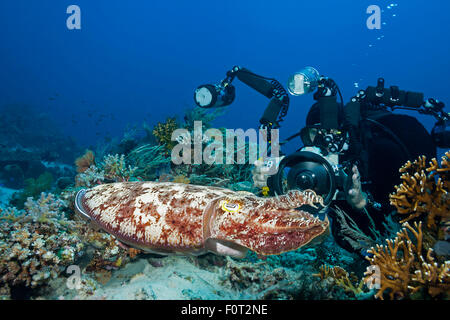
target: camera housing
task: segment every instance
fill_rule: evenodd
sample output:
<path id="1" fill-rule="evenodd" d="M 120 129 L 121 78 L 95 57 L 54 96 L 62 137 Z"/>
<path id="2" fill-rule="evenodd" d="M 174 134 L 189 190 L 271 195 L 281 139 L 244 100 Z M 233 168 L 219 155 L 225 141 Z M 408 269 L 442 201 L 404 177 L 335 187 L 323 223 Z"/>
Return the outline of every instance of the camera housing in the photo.
<path id="1" fill-rule="evenodd" d="M 450 115 L 443 111 L 444 104 L 429 98 L 425 103 L 422 93 L 399 90 L 398 86 L 384 87 L 384 79 L 380 78 L 376 87 L 369 87 L 365 90 L 361 90 L 344 107 L 340 91 L 336 83 L 331 79 L 322 77 L 318 82 L 314 97 L 317 102 L 315 106 L 316 123 L 305 127 L 297 134 L 292 137 L 300 136 L 305 146 L 298 151 L 287 156 L 281 161 L 278 172 L 268 179 L 268 185 L 273 195 L 286 193 L 289 189 L 311 189 L 323 197 L 325 205 L 329 205 L 331 201 L 345 199 L 345 191 L 350 187 L 353 164 L 357 164 L 363 176 L 367 176 L 367 161 L 365 151 L 367 147 L 367 139 L 363 138 L 368 133 L 364 131 L 369 127 L 361 125 L 368 122 L 382 130 L 404 149 L 406 148 L 398 137 L 390 130 L 375 120 L 365 118 L 369 110 L 392 109 L 403 109 L 419 111 L 419 113 L 433 115 L 438 121 L 433 129 L 432 134 L 436 145 L 440 147 L 450 147 L 450 135 L 447 128 L 450 121 Z M 337 95 L 341 96 L 341 104 L 337 103 Z"/>

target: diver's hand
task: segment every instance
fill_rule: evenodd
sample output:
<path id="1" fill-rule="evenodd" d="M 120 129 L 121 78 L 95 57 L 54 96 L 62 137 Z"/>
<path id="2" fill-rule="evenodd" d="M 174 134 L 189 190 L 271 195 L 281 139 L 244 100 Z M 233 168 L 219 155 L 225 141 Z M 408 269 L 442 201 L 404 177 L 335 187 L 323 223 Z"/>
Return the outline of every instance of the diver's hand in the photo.
<path id="1" fill-rule="evenodd" d="M 267 186 L 267 179 L 272 175 L 276 174 L 278 171 L 279 164 L 285 156 L 281 157 L 269 157 L 264 160 L 259 160 L 255 161 L 254 166 L 255 166 L 252 172 L 252 176 L 255 187 L 262 188 Z"/>
<path id="2" fill-rule="evenodd" d="M 346 192 L 346 198 L 348 203 L 353 207 L 358 210 L 361 210 L 366 206 L 367 202 L 367 195 L 362 191 L 360 178 L 360 174 L 356 165 L 354 165 L 352 169 L 352 179 L 351 184 L 349 188 Z"/>

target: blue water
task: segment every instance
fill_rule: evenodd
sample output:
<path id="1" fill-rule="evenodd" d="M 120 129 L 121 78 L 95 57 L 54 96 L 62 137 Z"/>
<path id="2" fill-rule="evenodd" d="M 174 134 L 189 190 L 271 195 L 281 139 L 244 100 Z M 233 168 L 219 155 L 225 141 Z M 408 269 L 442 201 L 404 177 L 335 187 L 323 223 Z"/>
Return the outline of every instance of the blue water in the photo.
<path id="1" fill-rule="evenodd" d="M 425 92 L 425 97 L 434 97 L 450 104 L 448 85 L 450 47 L 448 18 L 450 7 L 449 1 L 400 0 L 391 2 L 377 0 L 277 1 L 247 0 L 208 1 L 204 0 L 185 1 L 45 0 L 39 1 L 1 0 L 0 8 L 0 104 L 30 105 L 47 114 L 60 125 L 65 134 L 72 136 L 81 144 L 90 145 L 107 135 L 121 137 L 128 123 L 140 125 L 145 121 L 151 125 L 173 115 L 182 116 L 185 109 L 193 106 L 193 91 L 198 85 L 221 80 L 232 66 L 241 65 L 257 73 L 277 79 L 284 84 L 291 73 L 309 65 L 316 67 L 321 73 L 336 79 L 347 101 L 359 88 L 375 85 L 378 77 L 385 77 L 387 85 L 395 84 L 406 90 Z M 257 128 L 259 118 L 268 103 L 267 99 L 236 81 L 237 97 L 226 114 L 217 120 L 215 125 L 231 128 Z M 285 137 L 297 131 L 303 126 L 306 113 L 313 101 L 312 96 L 292 97 L 288 116 L 282 127 L 281 136 Z M 366 26 L 366 8 L 373 3 L 383 8 L 381 30 L 369 30 Z M 67 7 L 73 3 L 81 8 L 81 30 L 67 30 Z M 429 130 L 434 124 L 433 118 L 421 116 L 420 119 Z"/>

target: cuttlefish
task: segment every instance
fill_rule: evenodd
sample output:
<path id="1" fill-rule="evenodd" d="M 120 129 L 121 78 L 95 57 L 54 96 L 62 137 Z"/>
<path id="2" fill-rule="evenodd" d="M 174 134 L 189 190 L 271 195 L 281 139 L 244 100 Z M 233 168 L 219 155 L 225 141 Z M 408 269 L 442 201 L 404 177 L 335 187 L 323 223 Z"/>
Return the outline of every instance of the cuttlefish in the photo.
<path id="1" fill-rule="evenodd" d="M 116 237 L 123 244 L 149 252 L 165 255 L 170 254 L 188 254 L 199 255 L 209 252 L 241 258 L 245 256 L 249 249 L 260 255 L 272 255 L 294 250 L 306 244 L 326 231 L 329 225 L 328 219 L 322 220 L 304 211 L 295 209 L 305 205 L 314 206 L 318 203 L 322 205 L 322 198 L 310 190 L 304 191 L 292 190 L 286 194 L 270 198 L 262 198 L 248 192 L 237 192 L 224 188 L 165 182 L 122 182 L 99 185 L 90 189 L 83 189 L 76 194 L 75 207 L 78 214 L 89 220 L 95 225 Z"/>

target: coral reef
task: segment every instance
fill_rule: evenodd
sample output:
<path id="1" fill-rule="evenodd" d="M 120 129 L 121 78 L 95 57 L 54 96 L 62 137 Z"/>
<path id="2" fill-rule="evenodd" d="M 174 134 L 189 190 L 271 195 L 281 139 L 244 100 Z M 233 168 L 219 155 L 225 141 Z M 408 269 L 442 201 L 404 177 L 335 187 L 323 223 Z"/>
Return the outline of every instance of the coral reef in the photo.
<path id="1" fill-rule="evenodd" d="M 402 184 L 395 187 L 396 191 L 390 195 L 391 204 L 395 206 L 399 214 L 408 216 L 400 222 L 409 221 L 423 215 L 427 215 L 427 225 L 429 228 L 436 227 L 441 222 L 445 223 L 450 220 L 450 197 L 448 193 L 450 184 L 450 151 L 448 151 L 442 159 L 440 166 L 436 159 L 432 159 L 428 166 L 426 164 L 426 157 L 422 156 L 413 162 L 408 161 L 400 170 L 401 174 Z"/>
<path id="2" fill-rule="evenodd" d="M 0 209 L 0 289 L 0 298 L 26 298 L 40 293 L 40 289 L 45 291 L 47 285 L 58 278 L 66 279 L 64 272 L 67 266 L 77 264 L 83 269 L 83 273 L 90 274 L 96 279 L 105 281 L 108 273 L 123 266 L 130 261 L 139 257 L 140 251 L 135 249 L 123 250 L 112 235 L 102 232 L 96 231 L 83 221 L 68 218 L 64 211 L 67 203 L 51 194 L 42 193 L 38 201 L 30 198 L 26 201 L 24 211 L 13 208 Z"/>
<path id="3" fill-rule="evenodd" d="M 95 157 L 94 152 L 90 150 L 86 150 L 85 154 L 81 156 L 75 160 L 76 170 L 79 174 L 84 172 L 92 166 L 95 165 Z"/>
<path id="4" fill-rule="evenodd" d="M 86 169 L 76 175 L 75 180 L 75 187 L 91 187 L 100 184 L 110 182 L 118 182 L 129 181 L 137 178 L 136 175 L 137 168 L 127 164 L 125 156 L 117 154 L 113 155 L 108 154 L 97 164 L 92 164 Z"/>
<path id="5" fill-rule="evenodd" d="M 28 296 L 31 289 L 44 285 L 62 273 L 66 267 L 76 260 L 83 248 L 77 236 L 67 230 L 74 222 L 66 219 L 59 211 L 62 203 L 51 194 L 42 194 L 40 199 L 35 201 L 28 197 L 24 211 L 19 211 L 13 207 L 0 212 L 0 287 L 3 287 L 3 298 L 14 297 L 23 298 Z"/>
<path id="6" fill-rule="evenodd" d="M 155 180 L 158 176 L 162 174 L 163 169 L 171 170 L 168 167 L 170 163 L 170 157 L 167 156 L 165 152 L 164 146 L 153 146 L 149 144 L 145 144 L 134 149 L 128 154 L 126 160 L 133 165 L 136 169 L 134 174 L 144 180 Z"/>
<path id="7" fill-rule="evenodd" d="M 135 175 L 136 167 L 131 167 L 131 165 L 126 166 L 125 160 L 125 156 L 116 154 L 117 155 L 109 155 L 104 158 L 103 163 L 103 169 L 105 178 L 109 180 L 118 181 L 129 181 Z"/>
<path id="8" fill-rule="evenodd" d="M 439 165 L 434 158 L 427 166 L 425 157 L 406 164 L 402 169 L 402 183 L 391 197 L 391 201 L 405 221 L 425 219 L 429 223 L 399 224 L 390 216 L 385 221 L 386 233 L 382 235 L 373 230 L 372 234 L 364 234 L 344 212 L 337 210 L 335 220 L 343 225 L 342 231 L 350 240 L 351 246 L 364 254 L 368 252 L 367 261 L 341 248 L 332 236 L 327 237 L 319 244 L 311 244 L 298 250 L 269 257 L 260 257 L 253 253 L 241 260 L 209 254 L 198 257 L 156 257 L 136 249 L 126 248 L 111 235 L 97 230 L 74 214 L 73 202 L 76 192 L 81 188 L 110 182 L 136 180 L 167 181 L 224 187 L 237 191 L 260 192 L 253 187 L 251 175 L 252 164 L 187 164 L 175 165 L 171 163 L 170 152 L 175 143 L 171 138 L 172 131 L 180 127 L 187 128 L 193 137 L 194 121 L 202 121 L 203 130 L 210 128 L 214 119 L 225 110 L 188 109 L 181 124 L 172 117 L 152 128 L 146 127 L 147 137 L 139 137 L 136 127 L 129 127 L 121 140 L 112 139 L 95 149 L 88 150 L 73 163 L 69 169 L 51 171 L 57 181 L 54 186 L 48 172 L 54 164 L 54 149 L 36 151 L 16 146 L 18 162 L 8 156 L 11 146 L 0 152 L 0 179 L 17 178 L 24 181 L 29 173 L 23 164 L 29 165 L 28 157 L 37 163 L 42 163 L 37 154 L 47 159 L 43 168 L 33 167 L 34 179 L 28 180 L 19 200 L 11 203 L 17 207 L 0 208 L 0 298 L 87 299 L 319 299 L 420 298 L 448 299 L 450 289 L 448 252 L 449 224 L 449 200 L 448 193 L 450 169 L 448 152 Z M 81 271 L 81 288 L 74 291 L 65 285 L 68 275 L 64 272 L 69 265 L 78 265 Z M 368 291 L 364 284 L 371 279 L 369 273 L 363 274 L 367 264 L 380 268 L 381 288 L 377 291 Z M 235 158 L 238 151 L 248 159 L 253 147 L 247 142 L 239 146 L 235 143 Z M 202 139 L 202 148 L 208 147 L 213 141 Z"/>
<path id="9" fill-rule="evenodd" d="M 317 274 L 313 274 L 313 276 L 317 276 L 322 280 L 330 278 L 334 281 L 335 285 L 343 288 L 345 292 L 353 294 L 356 297 L 364 293 L 363 286 L 364 288 L 364 281 L 362 280 L 358 281 L 358 277 L 353 273 L 349 273 L 344 269 L 338 266 L 331 267 L 324 264 L 320 268 L 320 272 Z"/>
<path id="10" fill-rule="evenodd" d="M 442 263 L 437 262 L 432 248 L 425 248 L 423 240 L 422 222 L 415 222 L 413 227 L 405 222 L 404 227 L 394 240 L 386 240 L 386 245 L 382 246 L 378 245 L 368 252 L 374 256 L 367 258 L 371 265 L 379 268 L 381 277 L 381 286 L 375 297 L 383 299 L 385 294 L 388 294 L 390 299 L 414 298 L 419 297 L 429 296 L 433 298 L 442 297 L 447 298 L 450 291 L 450 261 L 446 261 Z M 372 274 L 367 271 L 365 280 L 370 281 Z M 413 235 L 415 239 L 410 237 L 409 232 Z"/>
<path id="11" fill-rule="evenodd" d="M 78 187 L 92 187 L 98 184 L 100 184 L 104 182 L 105 178 L 103 170 L 102 170 L 98 167 L 94 165 L 90 167 L 85 171 L 76 175 L 75 180 L 75 186 Z"/>
<path id="12" fill-rule="evenodd" d="M 246 299 L 250 295 L 251 299 L 278 300 L 285 300 L 300 299 L 305 300 L 328 299 L 348 299 L 351 297 L 340 288 L 335 286 L 328 280 L 322 281 L 322 280 L 312 276 L 307 267 L 292 269 L 273 264 L 265 261 L 257 261 L 253 262 L 237 261 L 227 256 L 221 284 L 227 288 L 230 288 L 242 293 L 240 298 Z"/>
<path id="13" fill-rule="evenodd" d="M 170 152 L 177 142 L 176 141 L 172 141 L 172 132 L 179 128 L 179 126 L 175 118 L 170 117 L 166 119 L 166 122 L 162 123 L 160 122 L 154 127 L 152 132 L 154 136 L 155 136 L 158 143 L 166 148 L 167 152 Z"/>

